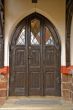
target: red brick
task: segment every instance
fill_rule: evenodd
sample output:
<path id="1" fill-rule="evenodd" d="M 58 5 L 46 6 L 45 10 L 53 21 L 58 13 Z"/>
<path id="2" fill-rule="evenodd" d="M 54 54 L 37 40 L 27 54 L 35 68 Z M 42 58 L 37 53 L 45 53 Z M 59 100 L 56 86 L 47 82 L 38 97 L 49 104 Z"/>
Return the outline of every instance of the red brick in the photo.
<path id="1" fill-rule="evenodd" d="M 7 82 L 0 82 L 0 89 L 5 88 L 7 88 Z"/>
<path id="2" fill-rule="evenodd" d="M 73 103 L 73 92 L 71 95 L 72 101 Z"/>
<path id="3" fill-rule="evenodd" d="M 71 82 L 72 78 L 72 75 L 68 75 L 62 74 L 62 82 Z"/>
<path id="4" fill-rule="evenodd" d="M 66 75 L 62 74 L 62 82 L 68 82 L 68 75 Z"/>
<path id="5" fill-rule="evenodd" d="M 73 92 L 73 85 L 71 85 L 71 92 Z"/>
<path id="6" fill-rule="evenodd" d="M 0 97 L 6 97 L 7 95 L 7 90 L 0 90 Z"/>
<path id="7" fill-rule="evenodd" d="M 0 97 L 0 105 L 3 105 L 5 102 L 6 101 L 6 97 Z"/>
<path id="8" fill-rule="evenodd" d="M 68 81 L 71 82 L 72 80 L 72 75 L 68 75 Z"/>
<path id="9" fill-rule="evenodd" d="M 64 100 L 69 100 L 67 101 L 71 100 L 71 92 L 68 90 L 63 90 L 63 96 Z"/>
<path id="10" fill-rule="evenodd" d="M 64 89 L 69 89 L 70 91 L 71 87 L 71 83 L 62 83 L 63 90 Z"/>
<path id="11" fill-rule="evenodd" d="M 73 76 L 72 78 L 72 84 L 73 82 Z"/>

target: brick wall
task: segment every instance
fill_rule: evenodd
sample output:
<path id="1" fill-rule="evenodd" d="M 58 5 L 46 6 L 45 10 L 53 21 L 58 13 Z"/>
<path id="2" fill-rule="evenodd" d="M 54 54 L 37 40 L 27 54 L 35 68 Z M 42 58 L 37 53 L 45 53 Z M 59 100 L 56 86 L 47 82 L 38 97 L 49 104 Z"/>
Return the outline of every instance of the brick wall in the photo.
<path id="1" fill-rule="evenodd" d="M 1 105 L 5 102 L 7 95 L 7 80 L 4 76 L 0 75 L 0 105 Z"/>
<path id="2" fill-rule="evenodd" d="M 61 82 L 62 86 L 62 97 L 65 99 L 63 100 L 71 101 L 71 89 L 72 79 L 72 75 L 70 74 L 65 74 L 67 75 L 63 74 L 62 75 L 61 79 L 62 77 L 61 81 L 63 82 Z"/>
<path id="3" fill-rule="evenodd" d="M 73 76 L 72 74 L 72 78 L 71 89 L 71 97 L 73 103 Z"/>

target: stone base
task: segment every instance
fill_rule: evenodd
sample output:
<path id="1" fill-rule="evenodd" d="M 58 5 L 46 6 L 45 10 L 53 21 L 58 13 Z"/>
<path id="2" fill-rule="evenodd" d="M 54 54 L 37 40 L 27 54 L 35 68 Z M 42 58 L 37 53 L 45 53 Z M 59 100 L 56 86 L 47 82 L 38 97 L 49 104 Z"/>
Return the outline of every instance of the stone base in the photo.
<path id="1" fill-rule="evenodd" d="M 72 75 L 65 75 L 63 73 L 61 78 L 63 79 L 61 79 L 62 89 L 62 97 L 65 99 L 63 100 L 71 101 L 71 89 L 72 79 Z"/>
<path id="2" fill-rule="evenodd" d="M 5 102 L 6 101 L 6 97 L 0 97 L 0 105 L 3 105 Z"/>
<path id="3" fill-rule="evenodd" d="M 67 75 L 63 74 L 61 76 L 61 93 L 64 100 L 68 101 L 72 101 L 73 103 L 73 76 L 72 75 L 68 75 L 67 73 Z M 7 85 L 8 87 L 8 81 L 7 83 L 8 80 L 2 77 L 0 79 L 0 105 L 4 103 L 7 97 L 7 91 L 9 91 Z"/>
<path id="4" fill-rule="evenodd" d="M 73 103 L 73 77 L 72 75 L 72 80 L 71 91 L 71 97 Z"/>
<path id="5" fill-rule="evenodd" d="M 6 102 L 7 92 L 7 79 L 1 76 L 0 77 L 0 105 L 4 104 L 5 100 Z"/>

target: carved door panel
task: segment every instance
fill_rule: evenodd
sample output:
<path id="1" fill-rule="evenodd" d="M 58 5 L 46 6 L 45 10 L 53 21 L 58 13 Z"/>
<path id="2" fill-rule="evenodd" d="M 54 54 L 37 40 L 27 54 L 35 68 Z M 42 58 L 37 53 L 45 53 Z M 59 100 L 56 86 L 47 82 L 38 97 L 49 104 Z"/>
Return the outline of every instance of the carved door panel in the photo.
<path id="1" fill-rule="evenodd" d="M 55 95 L 60 96 L 61 92 L 60 94 L 60 82 L 61 78 L 60 80 L 59 69 L 59 52 L 56 46 L 56 43 L 55 43 L 52 35 L 48 27 L 46 25 L 44 29 L 45 33 L 44 43 L 43 50 L 43 57 L 44 61 L 43 59 L 44 63 L 44 95 L 50 95 L 54 96 L 52 95 L 57 96 Z"/>
<path id="2" fill-rule="evenodd" d="M 27 51 L 26 47 L 25 34 L 25 29 L 22 29 L 20 34 L 19 35 L 17 39 L 16 44 L 13 48 L 12 46 L 11 53 L 11 67 L 10 82 L 10 93 L 9 91 L 10 95 L 11 95 L 14 96 L 12 95 L 19 96 L 23 96 L 28 94 L 27 90 L 28 90 L 27 86 L 28 84 L 27 69 Z"/>
<path id="3" fill-rule="evenodd" d="M 57 69 L 57 56 L 55 48 L 52 46 L 48 47 L 47 45 L 45 48 L 45 59 L 44 72 L 44 94 L 47 95 L 56 95 L 57 91 L 56 87 L 56 83 L 59 83 L 57 82 L 56 82 L 56 78 L 58 78 Z"/>
<path id="4" fill-rule="evenodd" d="M 41 69 L 41 61 L 42 63 L 41 59 L 42 61 L 41 54 L 41 34 L 40 25 L 40 21 L 37 19 L 33 19 L 31 22 L 31 28 L 30 26 L 31 30 L 30 35 L 31 33 L 29 48 L 29 73 L 28 71 L 29 75 L 29 95 L 42 95 L 43 93 L 42 89 L 43 91 L 43 78 L 42 80 L 43 76 Z"/>
<path id="5" fill-rule="evenodd" d="M 42 77 L 41 66 L 41 53 L 40 46 L 32 46 L 30 50 L 29 48 L 29 95 L 42 95 L 43 79 L 42 81 L 42 79 L 43 75 Z"/>

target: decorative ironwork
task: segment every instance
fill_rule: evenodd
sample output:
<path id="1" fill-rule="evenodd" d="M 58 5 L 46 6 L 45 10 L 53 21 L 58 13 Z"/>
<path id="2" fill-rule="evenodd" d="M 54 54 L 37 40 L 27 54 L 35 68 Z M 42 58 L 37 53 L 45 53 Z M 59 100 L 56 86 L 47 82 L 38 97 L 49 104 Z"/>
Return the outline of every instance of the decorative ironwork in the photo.
<path id="1" fill-rule="evenodd" d="M 39 45 L 39 43 L 36 38 L 31 31 L 31 44 L 34 45 Z"/>
<path id="2" fill-rule="evenodd" d="M 47 28 L 49 27 L 45 27 L 45 39 L 46 45 L 54 45 L 54 41 L 51 33 L 49 29 Z"/>
<path id="3" fill-rule="evenodd" d="M 23 28 L 17 40 L 16 45 L 25 45 L 25 28 Z"/>

